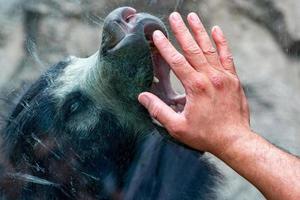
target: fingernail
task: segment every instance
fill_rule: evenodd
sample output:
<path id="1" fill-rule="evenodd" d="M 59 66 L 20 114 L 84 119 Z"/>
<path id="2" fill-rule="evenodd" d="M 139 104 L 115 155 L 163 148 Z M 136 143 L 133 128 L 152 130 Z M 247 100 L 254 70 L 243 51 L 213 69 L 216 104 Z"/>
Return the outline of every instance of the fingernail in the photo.
<path id="1" fill-rule="evenodd" d="M 180 14 L 176 12 L 173 12 L 171 15 L 171 19 L 173 19 L 175 21 L 179 21 L 181 18 Z"/>
<path id="2" fill-rule="evenodd" d="M 138 101 L 144 106 L 147 108 L 149 104 L 150 100 L 148 96 L 142 93 L 138 96 Z"/>
<path id="3" fill-rule="evenodd" d="M 189 15 L 192 21 L 193 20 L 194 22 L 198 22 L 199 20 L 199 18 L 197 14 L 193 12 L 189 14 Z"/>
<path id="4" fill-rule="evenodd" d="M 219 36 L 223 36 L 223 33 L 220 27 L 218 26 L 214 26 L 212 29 L 213 32 L 217 32 L 215 33 L 219 35 Z"/>
<path id="5" fill-rule="evenodd" d="M 161 31 L 157 30 L 155 32 L 154 30 L 153 36 L 155 39 L 159 39 L 159 40 L 164 38 L 164 35 Z"/>

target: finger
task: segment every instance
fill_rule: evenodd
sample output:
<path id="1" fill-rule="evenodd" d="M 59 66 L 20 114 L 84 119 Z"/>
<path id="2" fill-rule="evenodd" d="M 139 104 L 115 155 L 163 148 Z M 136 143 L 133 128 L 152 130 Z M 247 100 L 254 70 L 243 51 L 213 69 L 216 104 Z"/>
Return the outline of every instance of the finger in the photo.
<path id="1" fill-rule="evenodd" d="M 139 102 L 146 108 L 151 116 L 158 121 L 166 128 L 170 127 L 172 124 L 177 123 L 178 123 L 179 115 L 171 108 L 167 105 L 161 100 L 156 96 L 151 93 L 147 92 L 143 92 L 145 93 L 141 93 L 138 98 Z"/>
<path id="2" fill-rule="evenodd" d="M 160 53 L 170 66 L 183 85 L 184 86 L 186 86 L 190 77 L 192 73 L 195 73 L 195 70 L 190 65 L 187 61 L 182 54 L 179 53 L 164 35 L 162 32 L 157 30 L 153 34 L 153 40 Z"/>
<path id="3" fill-rule="evenodd" d="M 218 69 L 222 69 L 222 68 L 217 52 L 212 43 L 209 36 L 206 31 L 201 21 L 196 13 L 190 13 L 187 18 L 188 20 L 188 22 L 195 36 L 195 38 L 197 42 L 202 50 L 203 54 L 205 55 L 206 59 L 211 66 L 216 68 Z"/>
<path id="4" fill-rule="evenodd" d="M 186 58 L 193 67 L 198 71 L 202 69 L 207 68 L 207 61 L 202 51 L 194 39 L 190 32 L 186 26 L 179 13 L 175 12 L 171 14 L 169 19 L 171 27 L 173 32 L 183 51 Z"/>
<path id="5" fill-rule="evenodd" d="M 220 59 L 222 65 L 225 70 L 227 70 L 233 74 L 236 74 L 236 70 L 234 65 L 233 58 L 232 54 L 228 45 L 228 43 L 220 27 L 216 26 L 212 28 L 212 36 L 215 42 Z"/>

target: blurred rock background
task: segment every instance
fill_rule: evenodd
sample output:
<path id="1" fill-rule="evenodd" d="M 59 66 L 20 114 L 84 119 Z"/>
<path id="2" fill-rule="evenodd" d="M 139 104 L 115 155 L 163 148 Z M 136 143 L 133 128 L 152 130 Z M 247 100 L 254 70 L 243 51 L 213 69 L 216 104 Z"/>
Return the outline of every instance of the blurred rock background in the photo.
<path id="1" fill-rule="evenodd" d="M 0 87 L 1 97 L 3 101 L 18 88 L 22 87 L 25 83 L 33 81 L 45 70 L 51 65 L 70 55 L 85 57 L 99 49 L 102 21 L 110 11 L 119 6 L 128 5 L 135 7 L 139 11 L 146 11 L 154 14 L 167 23 L 167 18 L 169 13 L 176 10 L 185 15 L 191 11 L 198 12 L 208 29 L 216 24 L 220 25 L 226 34 L 232 49 L 239 75 L 242 81 L 250 103 L 252 128 L 273 143 L 295 154 L 300 155 L 300 95 L 299 91 L 300 87 L 300 1 L 295 0 L 202 0 L 68 0 L 0 0 Z M 234 199 L 239 200 L 264 199 L 256 189 L 217 159 L 211 156 L 212 161 L 216 162 L 225 175 L 224 185 L 220 190 L 220 199 Z M 174 78 L 174 86 L 182 93 L 182 88 Z M 6 111 L 4 104 L 0 102 L 0 110 Z"/>

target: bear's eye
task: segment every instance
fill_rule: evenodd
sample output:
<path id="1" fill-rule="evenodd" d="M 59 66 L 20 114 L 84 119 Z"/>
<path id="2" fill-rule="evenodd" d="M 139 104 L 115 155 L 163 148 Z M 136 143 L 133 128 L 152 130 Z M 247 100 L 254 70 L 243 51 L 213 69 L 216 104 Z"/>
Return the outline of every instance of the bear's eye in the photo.
<path id="1" fill-rule="evenodd" d="M 69 118 L 82 110 L 85 106 L 85 101 L 86 103 L 84 96 L 79 92 L 74 92 L 70 94 L 69 94 L 66 99 L 62 107 L 63 117 L 63 118 L 65 121 L 69 119 Z"/>
<path id="2" fill-rule="evenodd" d="M 76 112 L 80 106 L 80 103 L 78 102 L 74 102 L 76 103 L 71 104 L 69 108 L 69 112 L 72 113 Z"/>

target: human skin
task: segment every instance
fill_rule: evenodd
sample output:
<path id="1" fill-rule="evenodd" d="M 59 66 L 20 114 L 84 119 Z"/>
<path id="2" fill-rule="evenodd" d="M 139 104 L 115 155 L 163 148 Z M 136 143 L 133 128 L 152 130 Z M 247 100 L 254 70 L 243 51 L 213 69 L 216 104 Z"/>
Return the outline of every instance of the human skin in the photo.
<path id="1" fill-rule="evenodd" d="M 172 30 L 184 54 L 179 53 L 160 31 L 155 31 L 153 35 L 154 43 L 173 71 L 182 83 L 186 94 L 186 103 L 182 112 L 177 113 L 157 97 L 149 92 L 141 93 L 138 98 L 141 104 L 145 106 L 151 115 L 163 125 L 174 138 L 197 150 L 210 152 L 222 160 L 261 191 L 267 199 L 300 199 L 300 160 L 295 156 L 289 154 L 277 148 L 251 130 L 248 103 L 236 72 L 232 56 L 228 44 L 221 29 L 217 26 L 213 27 L 211 35 L 215 44 L 215 48 L 199 18 L 195 13 L 191 13 L 186 17 L 193 34 L 191 34 L 178 13 L 173 12 L 169 19 Z"/>

